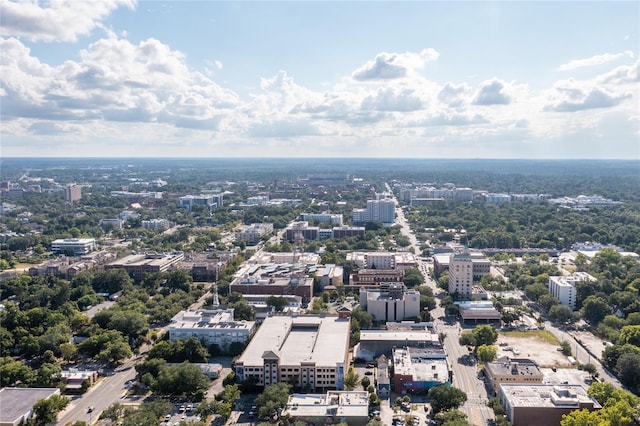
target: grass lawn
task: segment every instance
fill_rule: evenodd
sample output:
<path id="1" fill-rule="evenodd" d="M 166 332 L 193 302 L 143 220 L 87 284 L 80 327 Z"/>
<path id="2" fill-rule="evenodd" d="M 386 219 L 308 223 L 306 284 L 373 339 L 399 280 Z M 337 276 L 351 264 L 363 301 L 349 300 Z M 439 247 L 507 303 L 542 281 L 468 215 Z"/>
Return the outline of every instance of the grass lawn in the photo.
<path id="1" fill-rule="evenodd" d="M 499 331 L 499 335 L 504 335 L 505 337 L 516 338 L 534 338 L 543 342 L 548 343 L 554 345 L 560 345 L 561 342 L 549 331 L 545 330 L 525 330 L 521 331 Z"/>

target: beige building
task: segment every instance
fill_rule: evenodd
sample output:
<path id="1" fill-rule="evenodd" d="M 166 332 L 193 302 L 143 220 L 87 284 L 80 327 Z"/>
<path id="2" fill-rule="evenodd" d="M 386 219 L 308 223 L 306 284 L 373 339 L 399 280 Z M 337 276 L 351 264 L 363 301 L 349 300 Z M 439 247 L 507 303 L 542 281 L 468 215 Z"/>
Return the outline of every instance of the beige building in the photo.
<path id="1" fill-rule="evenodd" d="M 341 423 L 345 423 L 351 426 L 364 426 L 369 421 L 368 414 L 368 392 L 364 391 L 330 391 L 325 394 L 294 394 L 290 395 L 287 405 L 283 413 L 284 416 L 289 416 L 295 421 L 300 421 L 307 424 L 326 425 Z"/>
<path id="2" fill-rule="evenodd" d="M 493 387 L 494 395 L 498 395 L 500 384 L 542 384 L 544 376 L 534 361 L 527 359 L 515 359 L 511 360 L 507 359 L 502 361 L 486 363 L 484 369 L 486 380 Z"/>
<path id="3" fill-rule="evenodd" d="M 599 403 L 588 395 L 586 390 L 580 385 L 510 384 L 502 384 L 500 387 L 499 398 L 505 410 L 507 418 L 513 426 L 540 426 L 559 425 L 564 414 L 568 414 L 574 410 L 585 409 L 593 410 L 602 408 Z"/>
<path id="4" fill-rule="evenodd" d="M 145 254 L 130 255 L 109 264 L 105 265 L 105 270 L 112 269 L 125 269 L 134 281 L 139 282 L 143 279 L 145 274 L 152 273 L 165 272 L 177 266 L 178 263 L 184 259 L 184 252 L 174 252 L 169 254 L 150 252 Z"/>
<path id="5" fill-rule="evenodd" d="M 345 368 L 348 364 L 348 358 L 350 331 L 350 320 L 346 318 L 319 316 L 272 316 L 266 318 L 241 356 L 235 363 L 235 370 L 238 380 L 242 381 L 253 378 L 258 386 L 267 386 L 273 383 L 284 382 L 292 383 L 303 388 L 313 389 L 343 389 Z"/>
<path id="6" fill-rule="evenodd" d="M 379 286 L 383 283 L 402 283 L 404 278 L 405 270 L 389 269 L 359 269 L 351 274 L 349 278 L 349 284 L 345 287 L 348 289 L 358 289 L 368 287 L 375 287 Z"/>

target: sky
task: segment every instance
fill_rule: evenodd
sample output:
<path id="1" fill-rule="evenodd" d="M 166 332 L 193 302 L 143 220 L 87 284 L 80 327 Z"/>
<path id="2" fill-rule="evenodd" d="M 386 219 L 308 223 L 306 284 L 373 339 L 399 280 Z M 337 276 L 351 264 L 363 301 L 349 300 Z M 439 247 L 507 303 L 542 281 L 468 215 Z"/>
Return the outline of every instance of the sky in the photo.
<path id="1" fill-rule="evenodd" d="M 393 1 L 197 1 L 73 0 L 24 1 L 0 0 L 0 156 L 10 157 L 300 157 L 600 159 L 640 159 L 640 2 L 636 1 L 475 1 L 471 2 Z"/>

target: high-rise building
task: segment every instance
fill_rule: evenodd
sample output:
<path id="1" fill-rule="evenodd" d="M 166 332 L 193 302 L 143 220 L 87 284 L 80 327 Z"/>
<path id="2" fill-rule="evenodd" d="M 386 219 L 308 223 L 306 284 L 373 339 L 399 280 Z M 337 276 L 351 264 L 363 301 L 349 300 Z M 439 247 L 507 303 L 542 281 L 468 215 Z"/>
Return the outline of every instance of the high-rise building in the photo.
<path id="1" fill-rule="evenodd" d="M 448 288 L 449 294 L 457 293 L 464 298 L 468 298 L 472 296 L 473 282 L 473 260 L 468 250 L 460 253 L 453 253 L 450 255 L 449 268 L 449 284 Z"/>
<path id="2" fill-rule="evenodd" d="M 72 203 L 81 199 L 82 198 L 81 187 L 81 186 L 74 184 L 69 184 L 65 187 L 64 194 L 64 198 L 65 202 L 70 203 Z"/>

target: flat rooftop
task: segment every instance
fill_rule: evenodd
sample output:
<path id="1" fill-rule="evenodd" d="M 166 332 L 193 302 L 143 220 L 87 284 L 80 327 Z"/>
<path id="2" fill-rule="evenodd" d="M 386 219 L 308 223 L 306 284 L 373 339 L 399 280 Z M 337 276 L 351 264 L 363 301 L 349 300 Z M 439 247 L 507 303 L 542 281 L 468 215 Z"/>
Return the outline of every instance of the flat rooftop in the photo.
<path id="1" fill-rule="evenodd" d="M 32 410 L 33 405 L 39 400 L 48 398 L 53 395 L 61 392 L 56 388 L 2 388 L 0 391 L 0 401 L 2 401 L 0 413 L 0 424 L 13 424 L 20 418 Z"/>
<path id="2" fill-rule="evenodd" d="M 320 394 L 294 394 L 290 395 L 286 408 L 286 412 L 296 417 L 321 417 L 325 416 L 332 417 L 368 417 L 368 393 L 365 391 L 329 391 L 326 395 Z"/>
<path id="3" fill-rule="evenodd" d="M 384 341 L 393 342 L 397 341 L 408 342 L 430 342 L 433 344 L 439 344 L 439 338 L 437 334 L 426 331 L 383 330 L 362 330 L 360 334 L 360 342 L 367 342 Z"/>
<path id="4" fill-rule="evenodd" d="M 593 404 L 593 408 L 601 408 L 600 404 L 589 396 L 584 388 L 580 385 L 546 385 L 500 384 L 501 393 L 505 395 L 513 407 L 557 408 L 569 408 L 573 407 L 577 408 L 582 404 Z"/>
<path id="5" fill-rule="evenodd" d="M 175 330 L 180 329 L 246 329 L 251 330 L 256 322 L 250 321 L 237 321 L 233 319 L 233 309 L 227 309 L 225 310 L 217 310 L 181 311 L 172 318 L 170 328 Z"/>
<path id="6" fill-rule="evenodd" d="M 280 365 L 297 365 L 303 362 L 314 362 L 319 366 L 333 366 L 337 363 L 344 362 L 348 348 L 350 331 L 350 322 L 348 318 L 312 316 L 272 316 L 266 318 L 243 353 L 238 361 L 248 365 L 263 365 L 263 354 L 267 351 L 271 351 L 280 357 Z"/>
<path id="7" fill-rule="evenodd" d="M 394 374 L 413 376 L 413 381 L 420 382 L 431 382 L 435 381 L 446 382 L 448 379 L 448 365 L 445 357 L 440 357 L 439 353 L 429 349 L 417 348 L 396 348 L 393 353 Z"/>

